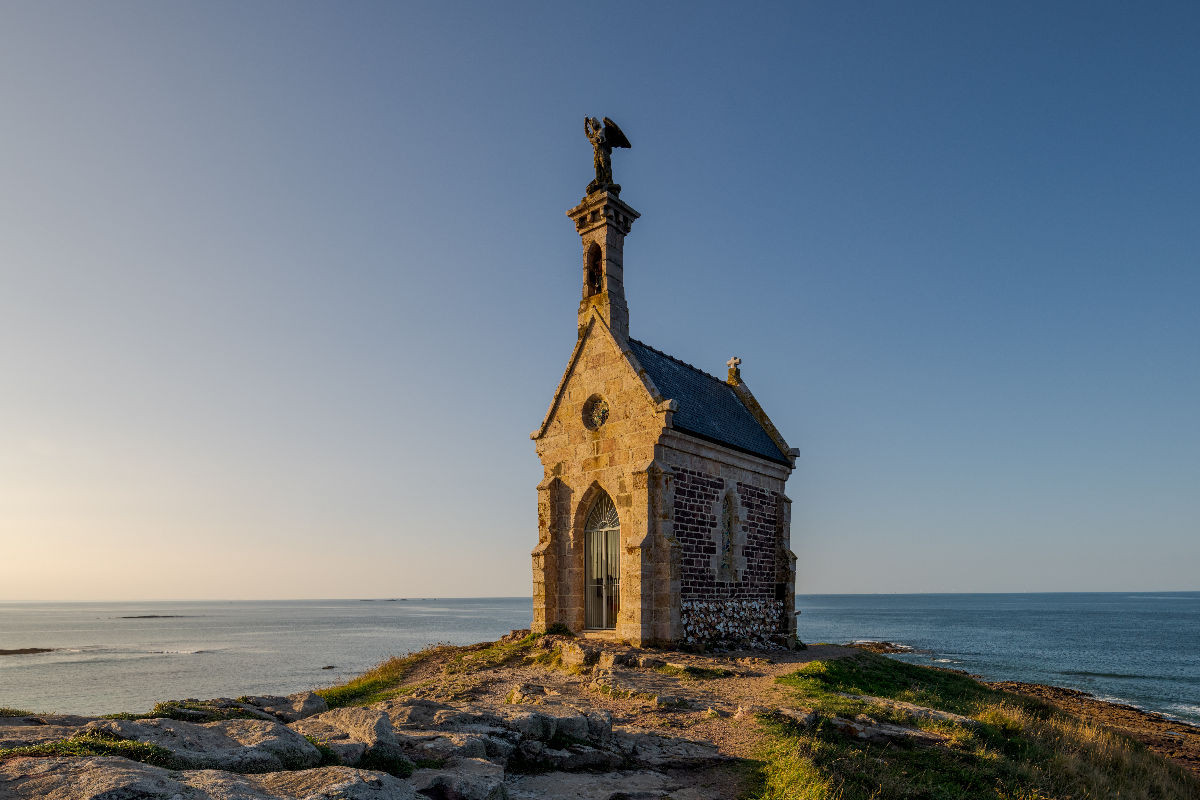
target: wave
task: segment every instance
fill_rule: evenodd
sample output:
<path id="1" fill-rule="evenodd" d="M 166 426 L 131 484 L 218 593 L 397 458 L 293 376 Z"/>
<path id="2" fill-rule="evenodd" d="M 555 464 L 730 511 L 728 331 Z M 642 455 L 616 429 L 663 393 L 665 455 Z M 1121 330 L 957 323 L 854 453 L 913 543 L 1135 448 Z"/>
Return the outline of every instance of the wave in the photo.
<path id="1" fill-rule="evenodd" d="M 936 663 L 963 663 L 955 659 L 947 658 L 935 658 L 931 660 Z"/>
<path id="2" fill-rule="evenodd" d="M 191 649 L 146 649 L 117 646 L 95 646 L 79 648 L 58 648 L 51 654 L 53 663 L 69 663 L 90 664 L 132 660 L 163 655 L 194 655 L 218 652 L 224 648 L 206 649 L 199 648 Z"/>
<path id="3" fill-rule="evenodd" d="M 1200 678 L 1184 675 L 1160 675 L 1125 673 L 1120 673 L 1066 670 L 1055 673 L 1062 675 L 1074 677 L 1088 677 L 1158 682 L 1173 683 L 1180 683 L 1190 685 L 1200 685 Z"/>
<path id="4" fill-rule="evenodd" d="M 1200 717 L 1200 705 L 1183 703 L 1174 703 L 1168 705 L 1167 708 L 1189 715 L 1193 719 Z"/>

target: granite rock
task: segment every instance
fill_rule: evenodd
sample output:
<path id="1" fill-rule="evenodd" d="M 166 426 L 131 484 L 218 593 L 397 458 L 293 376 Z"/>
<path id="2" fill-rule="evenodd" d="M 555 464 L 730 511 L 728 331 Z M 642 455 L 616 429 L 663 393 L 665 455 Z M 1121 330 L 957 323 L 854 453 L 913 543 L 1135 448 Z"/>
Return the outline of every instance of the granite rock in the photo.
<path id="1" fill-rule="evenodd" d="M 344 764 L 356 765 L 363 761 L 372 765 L 386 763 L 396 767 L 407 760 L 392 724 L 387 714 L 376 709 L 349 707 L 336 709 L 291 723 L 290 727 L 302 735 L 310 736 L 331 747 Z"/>
<path id="2" fill-rule="evenodd" d="M 296 800 L 426 800 L 408 783 L 383 773 L 340 767 L 331 767 L 254 775 L 244 775 L 216 770 L 174 771 L 114 757 L 84 758 L 18 758 L 0 763 L 0 797 L 37 798 L 41 800 Z"/>
<path id="3" fill-rule="evenodd" d="M 198 769 L 223 769 L 238 772 L 266 772 L 317 766 L 320 760 L 320 751 L 300 734 L 279 723 L 262 720 L 237 719 L 206 723 L 193 723 L 170 719 L 145 719 L 141 720 L 97 720 L 83 727 L 83 732 L 98 731 L 117 738 L 151 743 L 170 750 L 180 766 Z"/>

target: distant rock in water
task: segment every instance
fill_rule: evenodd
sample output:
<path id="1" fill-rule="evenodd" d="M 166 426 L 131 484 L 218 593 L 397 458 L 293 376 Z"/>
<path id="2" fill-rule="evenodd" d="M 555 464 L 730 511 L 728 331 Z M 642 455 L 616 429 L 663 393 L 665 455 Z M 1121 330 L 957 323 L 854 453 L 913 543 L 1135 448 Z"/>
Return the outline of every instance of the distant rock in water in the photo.
<path id="1" fill-rule="evenodd" d="M 169 615 L 148 614 L 144 615 L 133 615 L 118 617 L 121 619 L 160 619 L 183 618 L 189 615 Z"/>
<path id="2" fill-rule="evenodd" d="M 325 670 L 327 670 L 336 669 L 335 665 L 325 665 L 327 666 L 323 666 L 319 669 Z"/>
<path id="3" fill-rule="evenodd" d="M 19 655 L 45 653 L 54 651 L 57 648 L 45 648 L 32 647 L 28 648 L 8 649 L 0 649 L 0 656 L 9 655 Z"/>
<path id="4" fill-rule="evenodd" d="M 916 651 L 913 647 L 903 644 L 884 641 L 860 640 L 846 644 L 846 646 L 864 650 L 868 652 L 881 654 L 898 653 L 927 652 L 928 651 Z"/>

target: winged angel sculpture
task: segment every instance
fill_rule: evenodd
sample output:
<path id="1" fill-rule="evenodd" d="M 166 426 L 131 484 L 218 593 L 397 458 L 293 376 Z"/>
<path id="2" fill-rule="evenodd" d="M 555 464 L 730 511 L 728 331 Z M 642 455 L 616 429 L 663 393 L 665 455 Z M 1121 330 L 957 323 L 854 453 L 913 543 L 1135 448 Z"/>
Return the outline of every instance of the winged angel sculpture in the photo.
<path id="1" fill-rule="evenodd" d="M 613 148 L 631 148 L 630 142 L 615 122 L 607 117 L 603 118 L 603 126 L 595 117 L 585 117 L 585 132 L 594 149 L 595 180 L 590 183 L 587 188 L 588 194 L 607 189 L 615 194 L 620 192 L 620 186 L 613 182 L 611 155 Z"/>

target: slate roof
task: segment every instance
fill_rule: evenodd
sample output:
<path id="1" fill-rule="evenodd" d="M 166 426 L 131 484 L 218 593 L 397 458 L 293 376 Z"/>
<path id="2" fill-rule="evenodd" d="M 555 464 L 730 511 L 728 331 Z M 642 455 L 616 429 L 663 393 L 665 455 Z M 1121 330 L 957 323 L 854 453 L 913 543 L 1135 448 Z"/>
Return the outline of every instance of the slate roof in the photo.
<path id="1" fill-rule="evenodd" d="M 664 398 L 676 400 L 678 408 L 673 417 L 673 427 L 695 436 L 788 466 L 788 460 L 763 427 L 742 402 L 731 386 L 719 379 L 630 337 L 628 343 L 631 351 Z"/>

